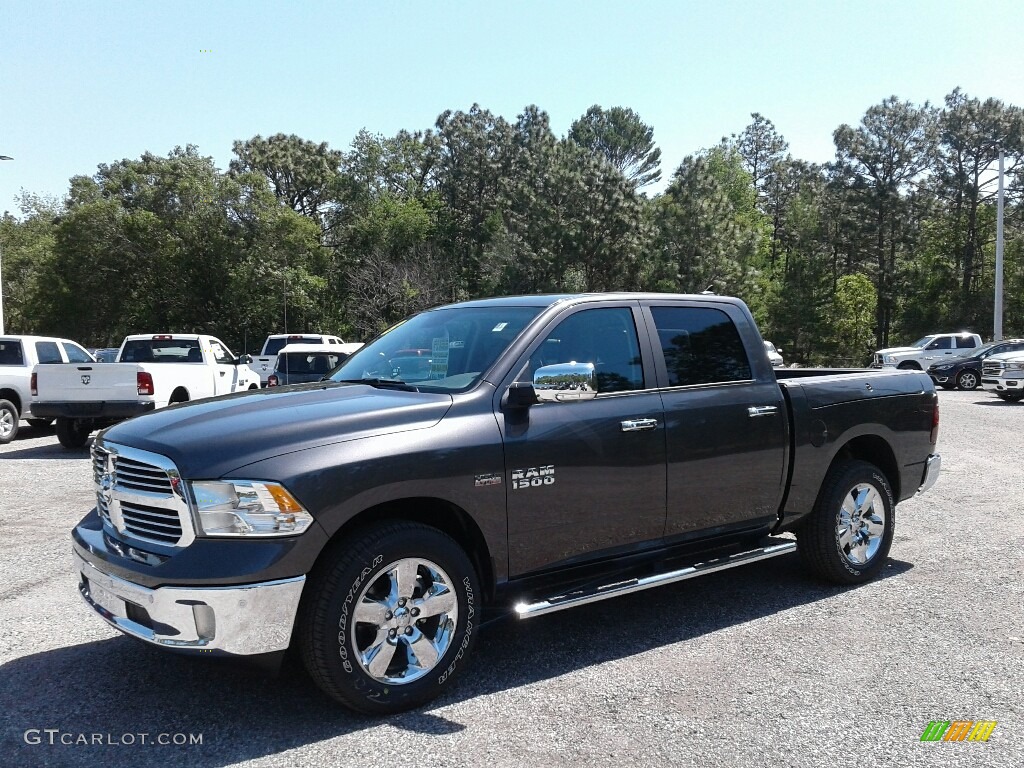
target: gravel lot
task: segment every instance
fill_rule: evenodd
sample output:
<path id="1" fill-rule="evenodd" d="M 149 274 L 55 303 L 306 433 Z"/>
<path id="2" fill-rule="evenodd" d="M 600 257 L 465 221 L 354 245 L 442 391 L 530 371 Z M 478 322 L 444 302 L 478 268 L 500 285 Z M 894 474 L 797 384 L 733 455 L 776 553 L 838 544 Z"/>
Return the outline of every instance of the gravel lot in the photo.
<path id="1" fill-rule="evenodd" d="M 69 530 L 93 504 L 87 455 L 62 450 L 52 430 L 24 428 L 16 442 L 0 448 L 0 516 L 7 552 L 0 562 L 0 763 L 7 765 L 382 765 L 390 763 L 428 766 L 631 765 L 765 766 L 1024 765 L 1024 470 L 1024 405 L 1008 405 L 983 392 L 941 392 L 943 473 L 932 492 L 900 505 L 892 558 L 883 578 L 853 590 L 819 584 L 804 576 L 795 555 L 520 623 L 510 621 L 484 629 L 472 660 L 453 692 L 424 710 L 381 721 L 349 716 L 332 705 L 299 673 L 273 679 L 210 661 L 161 654 L 108 628 L 79 602 L 71 565 Z M 988 743 L 920 743 L 919 736 L 930 720 L 998 720 Z M 154 744 L 160 734 L 199 736 L 203 743 L 180 746 Z"/>

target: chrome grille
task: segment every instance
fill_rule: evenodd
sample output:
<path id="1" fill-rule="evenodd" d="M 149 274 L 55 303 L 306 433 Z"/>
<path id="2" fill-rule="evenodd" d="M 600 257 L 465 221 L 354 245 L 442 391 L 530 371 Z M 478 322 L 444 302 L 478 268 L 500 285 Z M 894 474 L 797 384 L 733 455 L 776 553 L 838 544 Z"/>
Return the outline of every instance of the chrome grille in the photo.
<path id="1" fill-rule="evenodd" d="M 158 454 L 109 443 L 96 441 L 92 453 L 93 474 L 96 490 L 98 515 L 127 541 L 138 540 L 180 547 L 188 546 L 195 538 L 191 518 L 177 470 L 170 460 Z"/>
<path id="2" fill-rule="evenodd" d="M 985 361 L 983 364 L 983 375 L 992 376 L 998 376 L 1004 371 L 1004 365 L 1002 361 Z"/>
<path id="3" fill-rule="evenodd" d="M 152 506 L 121 501 L 121 513 L 124 524 L 124 530 L 141 538 L 150 538 L 172 545 L 177 543 L 181 538 L 182 530 L 179 517 L 174 511 Z"/>

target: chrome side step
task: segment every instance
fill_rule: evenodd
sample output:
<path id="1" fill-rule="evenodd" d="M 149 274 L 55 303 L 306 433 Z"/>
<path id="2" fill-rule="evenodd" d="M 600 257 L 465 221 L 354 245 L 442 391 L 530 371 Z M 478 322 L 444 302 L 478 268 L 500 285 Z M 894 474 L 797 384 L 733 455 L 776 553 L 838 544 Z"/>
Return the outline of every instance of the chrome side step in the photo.
<path id="1" fill-rule="evenodd" d="M 796 541 L 785 542 L 697 564 L 686 568 L 642 578 L 635 578 L 599 587 L 593 590 L 574 592 L 533 603 L 517 603 L 513 609 L 520 619 L 533 617 L 676 582 L 790 553 L 796 550 Z"/>

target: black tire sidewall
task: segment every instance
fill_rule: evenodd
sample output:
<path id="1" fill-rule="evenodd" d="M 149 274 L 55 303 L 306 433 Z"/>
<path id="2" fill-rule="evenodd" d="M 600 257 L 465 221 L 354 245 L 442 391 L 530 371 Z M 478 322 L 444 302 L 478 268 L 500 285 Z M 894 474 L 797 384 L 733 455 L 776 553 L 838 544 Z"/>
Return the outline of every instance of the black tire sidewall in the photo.
<path id="1" fill-rule="evenodd" d="M 89 436 L 89 430 L 80 427 L 77 421 L 73 419 L 58 418 L 56 421 L 56 431 L 59 443 L 64 447 L 70 449 L 76 449 L 81 448 L 87 443 Z"/>
<path id="2" fill-rule="evenodd" d="M 895 513 L 896 505 L 889 482 L 879 468 L 865 461 L 849 460 L 832 468 L 827 476 L 811 517 L 798 537 L 798 545 L 805 563 L 818 575 L 838 583 L 856 584 L 869 580 L 882 568 L 888 557 L 894 534 L 896 520 Z M 879 548 L 865 564 L 859 566 L 850 562 L 843 552 L 839 539 L 839 520 L 842 503 L 851 490 L 858 484 L 869 484 L 880 494 L 885 508 L 885 526 Z"/>
<path id="3" fill-rule="evenodd" d="M 356 711 L 371 714 L 386 714 L 410 709 L 434 699 L 447 688 L 464 665 L 477 632 L 480 591 L 476 574 L 468 557 L 452 539 L 436 529 L 412 522 L 372 527 L 338 550 L 337 565 L 328 573 L 320 574 L 310 596 L 311 602 L 323 601 L 323 611 L 310 610 L 302 628 L 304 644 L 323 644 L 315 662 L 309 658 L 312 648 L 303 648 L 310 674 L 325 692 Z M 432 670 L 419 679 L 408 684 L 386 685 L 370 677 L 356 660 L 350 629 L 350 616 L 362 591 L 390 565 L 404 558 L 422 558 L 436 563 L 449 577 L 458 600 L 459 614 L 451 644 Z"/>

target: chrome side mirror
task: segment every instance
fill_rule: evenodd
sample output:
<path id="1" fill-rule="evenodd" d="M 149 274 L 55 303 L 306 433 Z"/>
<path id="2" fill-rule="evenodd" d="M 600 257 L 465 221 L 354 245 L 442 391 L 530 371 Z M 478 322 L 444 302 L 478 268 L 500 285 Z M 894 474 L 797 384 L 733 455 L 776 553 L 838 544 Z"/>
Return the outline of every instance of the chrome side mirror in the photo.
<path id="1" fill-rule="evenodd" d="M 539 402 L 565 402 L 593 399 L 597 393 L 597 379 L 593 363 L 581 363 L 571 362 L 540 367 L 534 372 L 533 387 Z"/>

